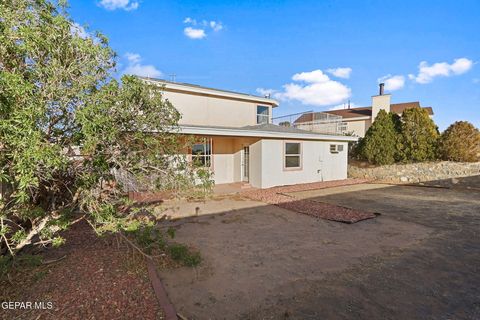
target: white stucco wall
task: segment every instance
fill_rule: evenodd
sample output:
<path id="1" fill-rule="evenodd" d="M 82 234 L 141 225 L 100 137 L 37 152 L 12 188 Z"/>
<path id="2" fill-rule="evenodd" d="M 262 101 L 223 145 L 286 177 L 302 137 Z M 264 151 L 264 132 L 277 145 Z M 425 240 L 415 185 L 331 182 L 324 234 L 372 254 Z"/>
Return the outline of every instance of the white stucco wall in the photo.
<path id="1" fill-rule="evenodd" d="M 250 184 L 255 187 L 262 188 L 266 188 L 276 186 L 323 181 L 347 179 L 347 142 L 311 141 L 299 141 L 302 145 L 302 165 L 301 169 L 290 170 L 284 168 L 284 143 L 289 140 L 274 140 L 264 139 L 259 141 L 250 147 L 251 157 L 251 169 Z M 330 153 L 330 144 L 339 144 L 343 145 L 343 151 L 335 154 Z"/>
<path id="2" fill-rule="evenodd" d="M 249 165 L 250 171 L 249 182 L 251 186 L 257 187 L 261 187 L 262 183 L 262 177 L 263 163 L 264 159 L 268 157 L 268 155 L 262 153 L 263 147 L 262 139 L 250 145 L 250 167 Z"/>
<path id="3" fill-rule="evenodd" d="M 260 105 L 269 107 L 270 116 L 272 113 L 272 107 L 266 104 L 251 102 L 234 100 L 220 97 L 215 97 L 196 95 L 184 93 L 164 91 L 163 96 L 170 101 L 173 105 L 182 115 L 180 122 L 183 125 L 221 126 L 232 127 L 239 127 L 256 124 L 256 118 L 257 106 Z"/>
<path id="4" fill-rule="evenodd" d="M 348 147 L 346 142 L 282 140 L 241 137 L 213 137 L 213 178 L 216 184 L 232 183 L 242 181 L 242 154 L 244 146 L 248 145 L 250 150 L 249 182 L 253 187 L 266 188 L 275 186 L 343 179 L 347 179 L 347 151 Z M 301 142 L 302 154 L 301 159 L 302 165 L 301 169 L 284 169 L 284 143 L 288 142 Z M 335 154 L 330 153 L 330 144 L 343 145 L 343 151 Z"/>

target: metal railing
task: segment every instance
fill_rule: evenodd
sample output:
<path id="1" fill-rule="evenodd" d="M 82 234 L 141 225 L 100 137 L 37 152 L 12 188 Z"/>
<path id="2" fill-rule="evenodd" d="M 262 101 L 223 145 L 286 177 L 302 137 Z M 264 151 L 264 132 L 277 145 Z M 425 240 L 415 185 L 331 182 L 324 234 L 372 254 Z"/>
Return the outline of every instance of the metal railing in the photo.
<path id="1" fill-rule="evenodd" d="M 308 112 L 303 112 L 272 118 L 272 123 L 282 126 L 291 127 L 303 130 L 319 133 L 327 134 L 344 135 L 347 131 L 347 124 L 341 116 L 331 114 L 323 112 L 319 112 L 307 111 Z"/>

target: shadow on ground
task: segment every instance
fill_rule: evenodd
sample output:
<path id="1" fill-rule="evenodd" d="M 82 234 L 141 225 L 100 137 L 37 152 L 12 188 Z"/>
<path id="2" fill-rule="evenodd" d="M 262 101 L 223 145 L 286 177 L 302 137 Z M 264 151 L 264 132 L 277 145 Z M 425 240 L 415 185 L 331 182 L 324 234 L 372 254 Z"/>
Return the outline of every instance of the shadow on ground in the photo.
<path id="1" fill-rule="evenodd" d="M 479 291 L 480 283 L 480 193 L 476 188 L 480 187 L 480 176 L 462 179 L 454 183 L 446 181 L 431 182 L 452 188 L 434 188 L 418 186 L 400 186 L 365 184 L 294 193 L 296 197 L 380 213 L 381 217 L 350 225 L 316 219 L 274 206 L 261 204 L 213 215 L 185 219 L 176 223 L 178 241 L 188 243 L 198 248 L 206 259 L 198 270 L 180 269 L 163 273 L 168 293 L 179 312 L 192 319 L 478 319 L 480 315 Z"/>

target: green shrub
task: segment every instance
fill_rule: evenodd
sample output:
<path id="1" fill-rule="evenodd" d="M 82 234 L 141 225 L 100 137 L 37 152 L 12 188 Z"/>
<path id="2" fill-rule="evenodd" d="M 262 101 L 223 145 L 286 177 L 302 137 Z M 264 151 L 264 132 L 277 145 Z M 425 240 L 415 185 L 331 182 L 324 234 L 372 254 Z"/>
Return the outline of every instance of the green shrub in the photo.
<path id="1" fill-rule="evenodd" d="M 158 249 L 163 251 L 166 246 L 166 242 L 163 235 L 161 231 L 152 225 L 146 225 L 130 231 L 134 236 L 135 241 L 147 254 L 151 254 L 153 249 Z"/>
<path id="2" fill-rule="evenodd" d="M 404 111 L 401 118 L 401 135 L 399 147 L 400 151 L 398 160 L 415 162 L 433 160 L 436 158 L 439 135 L 438 129 L 426 110 L 421 108 L 411 108 Z"/>
<path id="3" fill-rule="evenodd" d="M 183 265 L 191 267 L 196 266 L 201 263 L 201 257 L 199 253 L 197 252 L 191 252 L 185 245 L 181 244 L 173 244 L 168 247 L 168 251 L 172 259 L 176 261 L 181 262 Z"/>
<path id="4" fill-rule="evenodd" d="M 467 121 L 458 121 L 449 126 L 441 135 L 440 140 L 438 153 L 441 159 L 453 161 L 470 162 L 480 161 L 480 131 Z"/>
<path id="5" fill-rule="evenodd" d="M 19 255 L 14 257 L 7 255 L 0 256 L 0 280 L 4 277 L 9 273 L 14 270 L 24 268 L 32 268 L 38 266 L 42 264 L 42 257 L 38 255 L 23 254 L 25 255 Z"/>
<path id="6" fill-rule="evenodd" d="M 371 163 L 383 165 L 392 164 L 395 162 L 397 155 L 398 130 L 400 126 L 399 118 L 396 114 L 388 113 L 384 110 L 381 109 L 372 125 L 367 131 L 365 137 L 359 142 L 357 151 L 360 157 L 365 159 Z"/>

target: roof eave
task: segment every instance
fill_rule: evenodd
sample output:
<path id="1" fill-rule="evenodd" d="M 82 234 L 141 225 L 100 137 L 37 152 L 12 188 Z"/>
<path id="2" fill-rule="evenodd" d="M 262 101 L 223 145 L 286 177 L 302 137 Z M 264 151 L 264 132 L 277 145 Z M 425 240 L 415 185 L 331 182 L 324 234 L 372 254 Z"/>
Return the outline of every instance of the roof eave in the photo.
<path id="1" fill-rule="evenodd" d="M 330 135 L 311 133 L 302 133 L 280 132 L 269 131 L 249 130 L 242 129 L 222 128 L 200 127 L 194 126 L 182 125 L 180 128 L 179 133 L 184 134 L 197 135 L 220 136 L 245 137 L 273 138 L 276 139 L 288 139 L 311 140 L 334 141 L 341 141 L 345 142 L 352 141 L 358 141 L 358 137 L 337 135 Z"/>
<path id="2" fill-rule="evenodd" d="M 183 91 L 188 93 L 207 94 L 220 97 L 229 98 L 233 98 L 247 100 L 270 105 L 273 107 L 279 107 L 279 102 L 273 99 L 261 97 L 258 96 L 240 93 L 205 87 L 186 84 L 177 83 L 169 82 L 164 80 L 142 77 L 138 77 L 143 80 L 157 85 L 161 85 L 167 90 L 169 89 Z"/>

